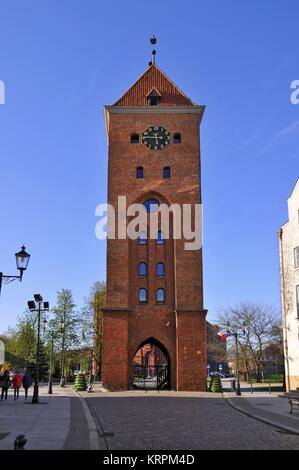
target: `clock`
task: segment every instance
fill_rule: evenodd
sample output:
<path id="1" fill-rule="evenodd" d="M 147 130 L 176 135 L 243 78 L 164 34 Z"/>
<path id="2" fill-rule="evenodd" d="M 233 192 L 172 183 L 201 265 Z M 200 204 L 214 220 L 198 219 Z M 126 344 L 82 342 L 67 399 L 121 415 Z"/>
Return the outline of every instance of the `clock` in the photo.
<path id="1" fill-rule="evenodd" d="M 168 145 L 170 144 L 170 132 L 166 129 L 162 127 L 154 126 L 153 126 L 144 131 L 142 135 L 142 143 L 147 147 L 150 149 L 155 150 L 159 150 L 164 148 Z"/>

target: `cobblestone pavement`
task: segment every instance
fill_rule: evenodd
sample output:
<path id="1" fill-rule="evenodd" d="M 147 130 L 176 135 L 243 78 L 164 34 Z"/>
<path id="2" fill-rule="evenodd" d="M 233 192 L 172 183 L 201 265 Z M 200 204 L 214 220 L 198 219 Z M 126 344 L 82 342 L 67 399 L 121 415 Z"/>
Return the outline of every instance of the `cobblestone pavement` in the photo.
<path id="1" fill-rule="evenodd" d="M 101 397 L 94 396 L 87 399 L 98 419 L 99 433 L 105 433 L 106 446 L 110 450 L 162 449 L 166 450 L 243 449 L 287 449 L 299 449 L 299 436 L 284 432 L 247 416 L 235 410 L 223 398 L 213 398 L 154 396 L 130 396 L 114 397 L 110 395 Z"/>

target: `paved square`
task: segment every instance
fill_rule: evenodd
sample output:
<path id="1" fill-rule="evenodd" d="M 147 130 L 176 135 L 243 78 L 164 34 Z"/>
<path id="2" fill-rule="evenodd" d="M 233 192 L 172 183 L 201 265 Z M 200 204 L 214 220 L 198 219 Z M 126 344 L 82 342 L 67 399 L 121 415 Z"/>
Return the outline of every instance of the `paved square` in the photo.
<path id="1" fill-rule="evenodd" d="M 110 395 L 101 397 L 96 396 L 88 398 L 89 403 L 96 414 L 104 432 L 108 436 L 104 439 L 109 450 L 128 450 L 145 449 L 149 450 L 160 449 L 166 450 L 223 449 L 299 449 L 299 436 L 287 433 L 249 417 L 235 410 L 222 398 L 151 396 L 114 396 Z"/>

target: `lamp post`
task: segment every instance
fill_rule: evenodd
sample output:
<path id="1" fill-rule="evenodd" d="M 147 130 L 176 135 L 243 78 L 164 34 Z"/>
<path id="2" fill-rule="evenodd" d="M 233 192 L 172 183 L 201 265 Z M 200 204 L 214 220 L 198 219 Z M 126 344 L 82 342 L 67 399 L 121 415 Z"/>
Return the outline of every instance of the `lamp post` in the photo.
<path id="1" fill-rule="evenodd" d="M 63 387 L 64 387 L 65 383 L 64 371 L 65 365 L 65 327 L 66 315 L 64 310 L 63 316 L 60 323 L 61 329 L 60 329 L 62 336 L 62 341 L 61 360 L 61 373 L 60 386 Z"/>
<path id="2" fill-rule="evenodd" d="M 36 362 L 36 369 L 34 389 L 32 400 L 32 403 L 35 404 L 39 403 L 39 380 L 38 376 L 39 370 L 39 361 L 40 339 L 40 330 L 41 316 L 41 312 L 49 311 L 49 302 L 43 302 L 43 297 L 39 294 L 34 294 L 34 301 L 28 301 L 28 307 L 31 312 L 38 312 L 38 324 L 37 339 Z M 43 308 L 41 307 L 43 303 Z"/>
<path id="3" fill-rule="evenodd" d="M 52 386 L 53 365 L 54 349 L 54 331 L 52 328 L 51 333 L 50 359 L 49 370 L 48 389 L 48 394 L 52 394 L 53 393 Z M 46 326 L 48 322 L 46 318 L 44 318 L 43 321 L 43 333 L 45 339 L 46 331 Z"/>
<path id="4" fill-rule="evenodd" d="M 237 382 L 236 395 L 239 396 L 241 395 L 240 386 L 239 369 L 239 361 L 238 344 L 238 333 L 236 330 L 236 332 L 232 334 L 235 336 L 236 352 L 236 366 L 237 378 Z"/>
<path id="5" fill-rule="evenodd" d="M 4 275 L 1 271 L 0 274 L 0 295 L 1 293 L 2 284 L 8 284 L 17 279 L 19 279 L 21 283 L 23 275 L 24 272 L 27 268 L 29 261 L 31 255 L 26 252 L 25 250 L 25 246 L 23 245 L 20 252 L 19 252 L 15 254 L 17 269 L 21 272 L 19 273 L 21 274 L 12 276 L 10 275 Z"/>
<path id="6" fill-rule="evenodd" d="M 53 365 L 54 345 L 54 330 L 52 330 L 51 333 L 51 347 L 50 364 L 49 377 L 48 394 L 52 394 L 53 393 L 52 388 L 52 383 Z"/>
<path id="7" fill-rule="evenodd" d="M 239 372 L 239 359 L 238 340 L 238 332 L 237 330 L 233 331 L 231 329 L 230 324 L 231 323 L 227 322 L 227 328 L 230 333 L 235 337 L 236 355 L 236 376 L 237 380 L 236 395 L 239 396 L 241 395 L 240 385 Z"/>

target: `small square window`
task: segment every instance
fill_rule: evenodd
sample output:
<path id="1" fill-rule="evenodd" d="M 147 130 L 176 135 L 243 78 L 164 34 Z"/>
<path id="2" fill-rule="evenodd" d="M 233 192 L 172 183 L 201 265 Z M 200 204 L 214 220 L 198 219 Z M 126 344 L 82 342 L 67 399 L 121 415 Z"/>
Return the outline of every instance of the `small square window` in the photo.
<path id="1" fill-rule="evenodd" d="M 139 142 L 139 135 L 134 133 L 135 134 L 131 134 L 131 144 L 138 144 Z"/>
<path id="2" fill-rule="evenodd" d="M 173 143 L 176 144 L 180 144 L 181 142 L 181 134 L 179 133 L 174 133 L 173 136 Z"/>
<path id="3" fill-rule="evenodd" d="M 294 247 L 294 264 L 295 268 L 299 267 L 299 247 L 298 245 L 295 249 Z"/>
<path id="4" fill-rule="evenodd" d="M 163 178 L 166 179 L 170 178 L 170 167 L 166 166 L 168 167 L 164 167 L 163 170 Z"/>
<path id="5" fill-rule="evenodd" d="M 144 171 L 143 167 L 137 167 L 136 172 L 136 178 L 142 179 L 143 177 L 144 179 Z"/>
<path id="6" fill-rule="evenodd" d="M 159 96 L 148 96 L 147 99 L 148 105 L 151 106 L 159 106 L 159 105 L 161 101 L 161 97 Z"/>

